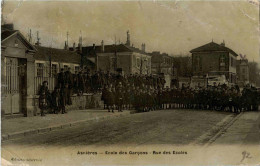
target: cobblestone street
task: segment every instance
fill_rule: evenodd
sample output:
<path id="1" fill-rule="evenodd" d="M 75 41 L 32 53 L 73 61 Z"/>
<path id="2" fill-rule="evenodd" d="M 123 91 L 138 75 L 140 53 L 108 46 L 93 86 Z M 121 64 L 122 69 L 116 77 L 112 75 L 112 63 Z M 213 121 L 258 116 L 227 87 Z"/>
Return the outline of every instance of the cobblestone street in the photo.
<path id="1" fill-rule="evenodd" d="M 183 145 L 191 143 L 226 117 L 231 115 L 230 113 L 220 112 L 215 112 L 192 110 L 165 110 L 161 111 L 134 114 L 132 115 L 115 119 L 96 122 L 83 123 L 77 126 L 65 129 L 36 135 L 26 136 L 22 138 L 7 141 L 2 144 L 3 148 L 9 145 L 19 145 L 30 146 L 35 145 L 39 146 L 44 145 L 60 145 L 65 146 L 98 145 L 129 144 L 133 145 L 152 144 L 179 144 Z"/>

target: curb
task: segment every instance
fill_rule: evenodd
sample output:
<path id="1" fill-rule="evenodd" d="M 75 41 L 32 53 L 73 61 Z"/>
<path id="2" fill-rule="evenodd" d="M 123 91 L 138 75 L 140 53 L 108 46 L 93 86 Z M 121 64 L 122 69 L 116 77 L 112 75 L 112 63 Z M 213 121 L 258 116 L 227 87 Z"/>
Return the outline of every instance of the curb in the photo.
<path id="1" fill-rule="evenodd" d="M 236 119 L 237 120 L 242 114 L 242 112 L 236 115 L 232 114 L 226 116 L 223 120 L 219 122 L 214 126 L 202 135 L 192 142 L 191 141 L 190 145 L 194 145 L 207 146 L 213 142 L 219 135 L 219 133 L 222 133 L 223 129 L 225 129 L 232 125 Z"/>
<path id="2" fill-rule="evenodd" d="M 129 116 L 131 115 L 129 111 L 129 114 L 118 114 L 105 116 L 97 117 L 91 119 L 83 120 L 76 121 L 64 124 L 56 125 L 49 127 L 34 129 L 17 132 L 12 133 L 8 134 L 4 134 L 1 136 L 1 140 L 2 142 L 5 141 L 17 138 L 20 138 L 25 136 L 39 134 L 46 133 L 52 131 L 68 128 L 73 127 L 71 126 L 76 126 L 82 123 L 98 121 L 104 120 L 108 120 L 111 119 L 125 116 Z"/>
<path id="3" fill-rule="evenodd" d="M 229 127 L 233 125 L 234 122 L 244 114 L 244 112 L 240 112 L 239 114 L 232 119 L 229 123 L 219 130 L 219 132 L 214 135 L 204 146 L 205 147 L 206 147 L 210 146 L 213 142 L 217 140 L 217 138 L 219 138 L 222 134 L 226 132 Z"/>

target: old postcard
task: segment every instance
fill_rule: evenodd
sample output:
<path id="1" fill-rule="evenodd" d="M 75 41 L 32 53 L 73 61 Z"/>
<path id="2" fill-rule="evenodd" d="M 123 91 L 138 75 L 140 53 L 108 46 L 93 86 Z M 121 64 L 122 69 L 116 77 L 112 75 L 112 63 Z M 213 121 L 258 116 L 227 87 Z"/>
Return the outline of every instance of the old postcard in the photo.
<path id="1" fill-rule="evenodd" d="M 91 1 L 15 1 L 1 0 L 1 142 L 1 165 L 8 166 L 32 165 L 63 166 L 92 165 L 260 165 L 260 72 L 259 39 L 259 0 L 231 1 Z"/>

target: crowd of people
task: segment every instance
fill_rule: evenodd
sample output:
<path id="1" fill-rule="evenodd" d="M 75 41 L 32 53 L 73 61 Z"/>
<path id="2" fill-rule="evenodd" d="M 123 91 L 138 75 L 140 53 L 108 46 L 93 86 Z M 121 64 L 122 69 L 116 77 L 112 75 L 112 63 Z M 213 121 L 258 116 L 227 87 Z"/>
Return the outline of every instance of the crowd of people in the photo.
<path id="1" fill-rule="evenodd" d="M 108 112 L 113 112 L 117 109 L 120 113 L 124 109 L 134 109 L 138 111 L 150 111 L 162 109 L 172 109 L 176 108 L 187 109 L 200 109 L 225 111 L 240 112 L 243 110 L 250 111 L 258 109 L 260 98 L 260 90 L 248 85 L 242 90 L 237 86 L 218 85 L 203 87 L 192 88 L 184 85 L 180 87 L 174 86 L 170 88 L 165 86 L 166 81 L 165 81 L 164 77 L 159 76 L 132 74 L 127 75 L 107 73 L 98 71 L 91 75 L 88 71 L 84 73 L 80 70 L 77 74 L 72 74 L 69 68 L 65 73 L 63 68 L 61 71 L 57 76 L 57 85 L 52 93 L 49 92 L 48 87 L 48 82 L 45 81 L 39 91 L 39 105 L 41 110 L 41 115 L 44 116 L 44 110 L 50 108 L 55 113 L 61 112 L 66 114 L 65 105 L 72 105 L 71 96 L 74 92 L 81 96 L 84 93 L 102 93 L 102 99 L 104 102 L 104 109 L 108 109 Z"/>
<path id="2" fill-rule="evenodd" d="M 142 84 L 139 86 L 129 85 L 123 85 L 120 81 L 117 86 L 109 85 L 104 87 L 102 94 L 102 99 L 104 100 L 105 108 L 108 109 L 108 112 L 118 109 L 118 111 L 122 111 L 122 109 L 134 109 L 140 112 L 151 111 L 163 109 L 200 109 L 207 110 L 228 111 L 238 113 L 242 111 L 257 111 L 260 104 L 260 90 L 248 85 L 241 91 L 238 86 L 217 85 L 213 86 L 192 88 L 184 85 L 180 88 L 173 87 L 173 88 L 154 87 L 149 84 Z"/>
<path id="3" fill-rule="evenodd" d="M 81 95 L 84 93 L 101 93 L 106 85 L 112 85 L 115 87 L 120 81 L 124 86 L 128 85 L 132 85 L 137 86 L 143 84 L 159 87 L 163 87 L 166 81 L 162 77 L 149 75 L 130 74 L 130 75 L 115 74 L 107 72 L 105 73 L 101 71 L 96 71 L 93 75 L 89 72 L 83 72 L 82 70 L 73 74 L 71 73 L 70 68 L 65 71 L 62 67 L 61 70 L 57 75 L 57 82 L 53 92 L 50 94 L 48 87 L 48 82 L 44 81 L 41 86 L 39 92 L 39 106 L 41 110 L 41 115 L 44 116 L 44 110 L 52 110 L 52 113 L 57 113 L 61 111 L 62 113 L 66 113 L 65 108 L 66 105 L 72 105 L 71 96 L 72 94 L 76 94 Z"/>

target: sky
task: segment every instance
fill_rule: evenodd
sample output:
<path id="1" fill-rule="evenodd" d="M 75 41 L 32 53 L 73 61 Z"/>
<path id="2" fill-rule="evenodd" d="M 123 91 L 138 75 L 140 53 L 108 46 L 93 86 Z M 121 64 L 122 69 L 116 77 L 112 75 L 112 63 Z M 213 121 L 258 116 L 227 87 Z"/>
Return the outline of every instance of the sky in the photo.
<path id="1" fill-rule="evenodd" d="M 150 52 L 155 51 L 165 52 L 171 55 L 188 55 L 190 50 L 213 41 L 220 44 L 224 40 L 226 46 L 232 49 L 238 54 L 246 55 L 250 61 L 260 62 L 259 49 L 259 9 L 257 5 L 249 1 L 150 1 L 85 1 L 62 1 L 5 1 L 3 8 L 3 20 L 7 23 L 13 23 L 15 28 L 19 30 L 26 36 L 31 28 L 34 42 L 36 42 L 36 31 L 39 31 L 41 45 L 50 47 L 63 48 L 67 32 L 69 33 L 69 44 L 71 47 L 74 42 L 77 44 L 81 32 L 83 39 L 83 46 L 87 46 L 95 44 L 100 45 L 102 39 L 105 44 L 112 44 L 116 41 L 126 43 L 126 31 L 129 30 L 131 41 L 135 47 L 141 48 L 142 43 L 146 43 L 146 51 Z"/>

